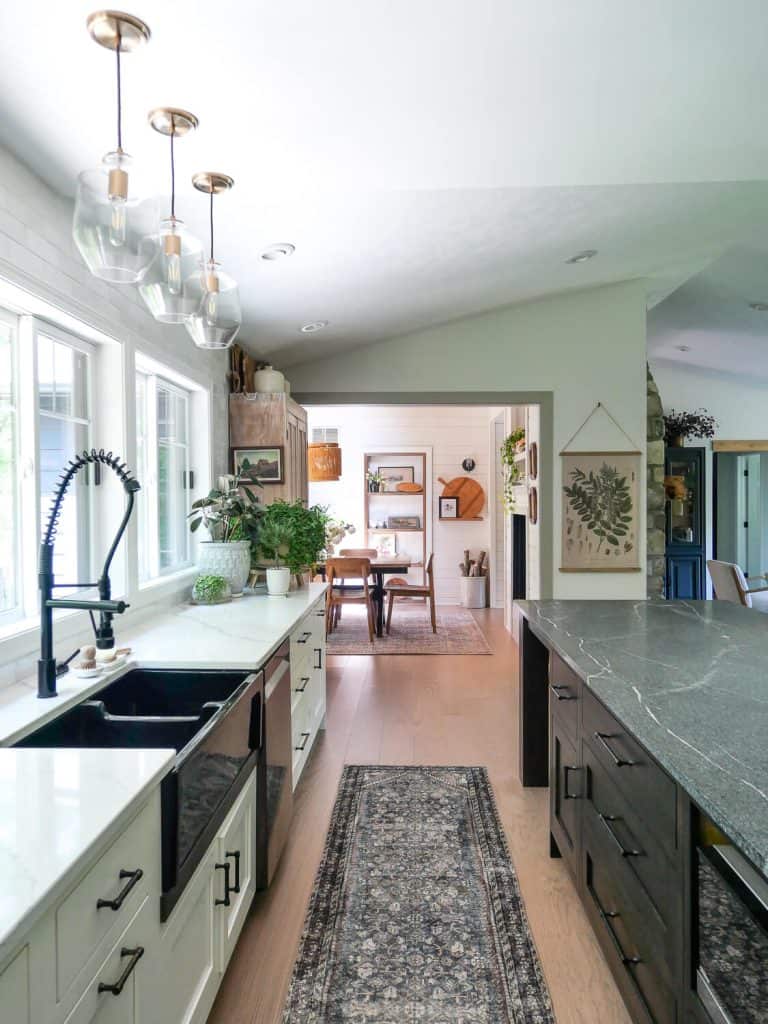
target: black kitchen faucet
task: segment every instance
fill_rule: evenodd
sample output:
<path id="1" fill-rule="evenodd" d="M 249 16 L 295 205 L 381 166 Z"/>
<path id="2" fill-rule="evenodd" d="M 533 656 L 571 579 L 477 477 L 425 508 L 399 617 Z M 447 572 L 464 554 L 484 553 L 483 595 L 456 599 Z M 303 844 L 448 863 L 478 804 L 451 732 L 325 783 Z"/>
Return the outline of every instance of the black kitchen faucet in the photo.
<path id="1" fill-rule="evenodd" d="M 141 488 L 119 457 L 103 450 L 91 449 L 75 456 L 64 469 L 58 481 L 40 548 L 38 579 L 40 594 L 41 656 L 38 662 L 38 698 L 56 697 L 56 678 L 67 666 L 57 666 L 53 651 L 53 608 L 89 610 L 93 622 L 97 648 L 108 649 L 114 648 L 113 616 L 124 612 L 128 606 L 125 601 L 112 601 L 109 571 L 112 560 L 132 513 L 136 492 Z M 58 583 L 54 582 L 53 561 L 55 536 L 63 501 L 70 483 L 79 471 L 90 464 L 98 474 L 102 465 L 111 468 L 121 481 L 128 497 L 125 513 L 105 560 L 99 580 L 95 583 Z M 99 600 L 52 598 L 54 588 L 88 587 L 98 586 Z M 100 613 L 99 626 L 92 617 L 95 611 Z"/>

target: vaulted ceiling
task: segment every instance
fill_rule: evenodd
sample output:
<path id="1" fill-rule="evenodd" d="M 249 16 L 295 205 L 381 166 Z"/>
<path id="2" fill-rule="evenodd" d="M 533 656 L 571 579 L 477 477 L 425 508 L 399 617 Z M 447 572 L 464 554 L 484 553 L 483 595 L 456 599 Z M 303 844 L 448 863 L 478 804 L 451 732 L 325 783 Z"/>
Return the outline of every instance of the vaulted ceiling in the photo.
<path id="1" fill-rule="evenodd" d="M 164 189 L 167 147 L 145 124 L 148 109 L 164 104 L 187 107 L 200 117 L 200 130 L 178 145 L 181 216 L 204 237 L 206 203 L 188 184 L 193 170 L 218 169 L 234 175 L 236 189 L 218 203 L 217 249 L 225 267 L 240 283 L 245 319 L 242 342 L 284 364 L 540 295 L 632 277 L 646 278 L 654 345 L 669 345 L 673 334 L 722 308 L 724 277 L 751 299 L 768 298 L 768 183 L 768 136 L 764 131 L 768 68 L 764 56 L 768 11 L 764 0 L 644 0 L 515 0 L 390 0 L 386 3 L 242 0 L 144 0 L 131 11 L 148 20 L 154 36 L 147 48 L 124 59 L 125 146 Z M 58 191 L 71 196 L 76 174 L 114 146 L 114 83 L 111 57 L 92 43 L 83 25 L 93 0 L 36 0 L 26 4 L 4 4 L 0 13 L 0 138 Z M 270 263 L 259 256 L 268 245 L 285 241 L 296 245 L 295 255 Z M 737 303 L 741 332 L 763 324 Z M 596 258 L 575 266 L 564 261 L 582 249 L 598 249 Z M 300 324 L 321 319 L 330 323 L 320 334 L 301 335 Z"/>

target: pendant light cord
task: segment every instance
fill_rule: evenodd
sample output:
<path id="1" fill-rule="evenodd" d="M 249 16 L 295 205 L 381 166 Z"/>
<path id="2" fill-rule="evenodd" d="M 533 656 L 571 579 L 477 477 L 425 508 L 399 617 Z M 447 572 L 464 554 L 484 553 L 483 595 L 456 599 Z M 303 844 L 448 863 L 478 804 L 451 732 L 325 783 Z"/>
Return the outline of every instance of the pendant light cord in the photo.
<path id="1" fill-rule="evenodd" d="M 213 207 L 213 202 L 214 192 L 213 187 L 211 187 L 210 196 L 210 260 L 212 264 L 214 261 L 214 230 Z"/>
<path id="2" fill-rule="evenodd" d="M 170 147 L 171 169 L 171 219 L 175 221 L 175 169 L 174 148 L 175 126 L 172 122 L 172 128 L 170 134 Z"/>
<path id="3" fill-rule="evenodd" d="M 118 29 L 116 48 L 117 87 L 117 134 L 118 152 L 122 152 L 122 126 L 121 103 L 121 36 Z"/>

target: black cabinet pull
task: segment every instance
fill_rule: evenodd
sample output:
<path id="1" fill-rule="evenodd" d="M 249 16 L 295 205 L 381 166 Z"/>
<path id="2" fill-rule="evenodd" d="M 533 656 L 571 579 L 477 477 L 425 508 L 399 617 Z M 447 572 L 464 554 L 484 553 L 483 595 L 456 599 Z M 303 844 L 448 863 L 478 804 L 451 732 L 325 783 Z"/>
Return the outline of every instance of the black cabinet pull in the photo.
<path id="1" fill-rule="evenodd" d="M 611 923 L 611 920 L 621 917 L 619 913 L 614 911 L 610 912 L 603 909 L 596 895 L 593 890 L 592 894 L 597 906 L 599 914 L 605 925 L 612 943 L 621 962 L 627 966 L 634 966 L 639 964 L 643 961 L 637 956 L 629 957 L 624 951 Z"/>
<path id="2" fill-rule="evenodd" d="M 570 693 L 567 686 L 563 684 L 551 684 L 550 687 L 554 697 L 559 701 L 577 700 L 576 696 Z M 561 693 L 560 691 L 565 691 L 565 693 Z"/>
<path id="3" fill-rule="evenodd" d="M 311 637 L 312 633 L 310 632 L 303 632 L 297 640 L 297 644 L 306 644 L 307 640 Z"/>
<path id="4" fill-rule="evenodd" d="M 130 893 L 143 876 L 143 869 L 137 869 L 133 871 L 125 870 L 120 870 L 119 875 L 120 880 L 129 879 L 129 881 L 115 899 L 105 899 L 99 898 L 97 901 L 97 909 L 107 908 L 115 911 L 119 910 Z"/>
<path id="5" fill-rule="evenodd" d="M 241 851 L 232 851 L 234 852 L 226 851 L 225 856 L 234 860 L 235 868 L 235 882 L 230 891 L 239 895 L 241 886 L 240 873 L 240 861 Z"/>
<path id="6" fill-rule="evenodd" d="M 122 947 L 120 954 L 121 958 L 130 957 L 130 960 L 117 981 L 111 984 L 100 982 L 97 990 L 99 994 L 109 992 L 116 996 L 120 995 L 129 977 L 135 968 L 145 951 L 143 947 L 139 946 L 134 948 L 130 948 Z"/>
<path id="7" fill-rule="evenodd" d="M 594 736 L 600 743 L 608 753 L 617 767 L 634 766 L 637 762 L 625 759 L 616 754 L 607 741 L 613 738 L 610 734 L 595 732 Z"/>
<path id="8" fill-rule="evenodd" d="M 568 783 L 569 773 L 581 770 L 581 766 L 567 765 L 563 765 L 563 799 L 581 799 L 581 794 L 573 794 L 569 792 Z"/>
<path id="9" fill-rule="evenodd" d="M 619 816 L 611 815 L 604 815 L 598 811 L 598 816 L 622 857 L 635 857 L 641 855 L 641 851 L 636 849 L 630 849 L 625 847 L 615 832 L 611 824 L 613 822 L 622 820 Z"/>
<path id="10" fill-rule="evenodd" d="M 303 751 L 305 748 L 307 743 L 310 736 L 310 732 L 302 732 L 301 735 L 304 738 L 300 745 L 295 746 L 295 751 Z"/>
<path id="11" fill-rule="evenodd" d="M 303 685 L 299 687 L 294 688 L 296 693 L 303 693 L 305 690 L 310 680 L 310 677 L 301 677 L 300 681 Z"/>
<path id="12" fill-rule="evenodd" d="M 215 905 L 220 906 L 218 905 L 229 907 L 231 902 L 230 899 L 230 862 L 228 861 L 224 863 L 216 863 L 215 868 L 219 870 L 223 870 L 225 874 L 224 883 L 224 889 L 225 891 L 223 899 L 215 899 Z"/>
<path id="13" fill-rule="evenodd" d="M 322 670 L 322 655 L 323 653 L 322 648 L 316 648 L 315 652 L 317 655 L 317 663 L 313 667 L 318 670 Z"/>

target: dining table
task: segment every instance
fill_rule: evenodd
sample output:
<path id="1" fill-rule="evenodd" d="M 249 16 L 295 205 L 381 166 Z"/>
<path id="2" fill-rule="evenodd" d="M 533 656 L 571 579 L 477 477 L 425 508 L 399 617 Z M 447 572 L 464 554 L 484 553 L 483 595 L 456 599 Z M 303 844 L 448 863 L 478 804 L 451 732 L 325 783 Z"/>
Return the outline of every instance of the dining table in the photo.
<path id="1" fill-rule="evenodd" d="M 374 603 L 376 636 L 382 637 L 384 630 L 384 604 L 385 592 L 384 577 L 388 575 L 395 575 L 408 572 L 412 565 L 412 561 L 409 557 L 400 555 L 382 555 L 374 559 L 370 559 L 371 574 L 374 582 L 370 592 Z M 316 567 L 318 573 L 325 579 L 325 563 L 319 563 Z"/>

